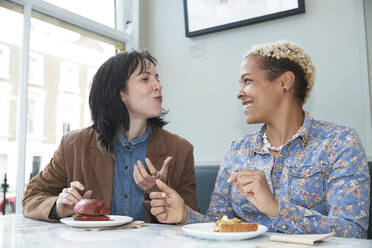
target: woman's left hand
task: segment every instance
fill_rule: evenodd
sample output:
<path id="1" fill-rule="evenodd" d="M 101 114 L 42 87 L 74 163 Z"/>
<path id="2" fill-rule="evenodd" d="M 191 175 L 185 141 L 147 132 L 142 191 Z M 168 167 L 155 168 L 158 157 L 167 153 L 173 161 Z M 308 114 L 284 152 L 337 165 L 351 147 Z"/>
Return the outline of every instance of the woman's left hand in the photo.
<path id="1" fill-rule="evenodd" d="M 161 179 L 165 182 L 167 180 L 168 170 L 169 165 L 172 158 L 172 157 L 168 156 L 165 160 L 162 167 L 159 171 L 155 168 L 151 161 L 147 158 L 145 158 L 145 161 L 150 173 L 146 170 L 141 161 L 138 160 L 134 167 L 134 171 L 133 176 L 136 183 L 141 189 L 148 193 L 152 192 L 153 191 L 159 191 L 157 186 L 156 185 L 155 181 L 157 178 Z"/>
<path id="2" fill-rule="evenodd" d="M 240 192 L 256 207 L 263 213 L 271 217 L 277 216 L 279 209 L 279 203 L 275 197 L 272 193 L 266 180 L 264 172 L 262 171 L 246 169 L 241 169 L 227 180 L 234 185 L 239 188 Z"/>

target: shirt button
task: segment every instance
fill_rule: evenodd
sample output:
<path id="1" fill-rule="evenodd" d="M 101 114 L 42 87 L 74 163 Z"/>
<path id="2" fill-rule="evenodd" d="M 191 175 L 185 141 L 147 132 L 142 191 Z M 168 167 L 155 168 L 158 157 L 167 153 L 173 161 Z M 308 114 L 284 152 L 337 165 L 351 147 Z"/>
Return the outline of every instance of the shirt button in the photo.
<path id="1" fill-rule="evenodd" d="M 124 196 L 126 200 L 128 197 L 128 195 L 126 194 Z"/>
<path id="2" fill-rule="evenodd" d="M 124 169 L 127 170 L 128 170 L 128 166 L 125 166 Z"/>

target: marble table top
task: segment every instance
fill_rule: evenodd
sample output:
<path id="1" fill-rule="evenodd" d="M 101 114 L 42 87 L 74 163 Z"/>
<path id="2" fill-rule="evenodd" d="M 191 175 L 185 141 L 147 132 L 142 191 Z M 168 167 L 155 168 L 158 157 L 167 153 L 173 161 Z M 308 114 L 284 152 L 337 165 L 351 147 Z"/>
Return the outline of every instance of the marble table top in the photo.
<path id="1" fill-rule="evenodd" d="M 91 248 L 100 247 L 114 248 L 119 247 L 126 247 L 149 248 L 147 247 L 171 248 L 206 247 L 217 248 L 221 247 L 242 248 L 256 247 L 257 245 L 269 240 L 269 237 L 274 233 L 266 233 L 257 237 L 250 239 L 238 241 L 227 241 L 205 240 L 188 236 L 184 233 L 179 225 L 151 224 L 145 224 L 145 226 L 135 229 L 125 229 L 94 231 L 84 231 L 66 225 L 61 223 L 51 223 L 29 219 L 21 215 L 8 215 L 4 216 L 0 216 L 0 247 L 9 248 L 19 247 L 36 248 L 51 247 L 76 248 L 82 248 L 87 247 Z M 366 240 L 342 238 L 333 237 L 315 246 L 316 247 L 372 247 L 372 240 Z"/>

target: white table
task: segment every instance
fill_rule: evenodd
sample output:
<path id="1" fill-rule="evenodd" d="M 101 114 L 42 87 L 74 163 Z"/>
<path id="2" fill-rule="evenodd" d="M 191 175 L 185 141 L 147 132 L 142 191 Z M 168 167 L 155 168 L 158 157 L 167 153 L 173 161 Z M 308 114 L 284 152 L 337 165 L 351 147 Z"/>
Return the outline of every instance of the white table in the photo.
<path id="1" fill-rule="evenodd" d="M 146 224 L 146 226 L 136 229 L 131 229 L 95 231 L 83 231 L 73 228 L 61 223 L 51 223 L 33 220 L 19 215 L 7 215 L 0 217 L 0 248 L 12 248 L 16 247 L 23 248 L 41 248 L 45 247 L 78 248 L 90 247 L 88 248 L 102 247 L 107 248 L 126 247 L 150 248 L 148 247 L 170 248 L 207 247 L 216 248 L 222 247 L 241 248 L 257 247 L 256 245 L 268 240 L 273 233 L 267 233 L 255 238 L 241 241 L 222 241 L 204 240 L 190 237 L 184 234 L 180 226 L 174 225 L 152 224 Z M 367 240 L 340 238 L 334 237 L 314 247 L 350 247 L 354 248 L 361 247 L 365 248 L 372 247 L 372 240 Z"/>

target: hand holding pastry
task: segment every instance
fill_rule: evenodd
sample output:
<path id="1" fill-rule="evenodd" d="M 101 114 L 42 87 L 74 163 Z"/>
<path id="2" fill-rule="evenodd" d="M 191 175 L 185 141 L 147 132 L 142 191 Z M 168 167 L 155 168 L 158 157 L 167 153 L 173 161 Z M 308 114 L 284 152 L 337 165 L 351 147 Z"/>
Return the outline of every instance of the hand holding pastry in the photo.
<path id="1" fill-rule="evenodd" d="M 78 202 L 84 198 L 90 198 L 92 193 L 92 191 L 87 191 L 83 196 L 78 192 L 85 189 L 84 185 L 77 181 L 71 182 L 71 183 L 69 188 L 64 188 L 61 193 L 60 193 L 56 202 L 56 212 L 58 217 L 61 218 L 67 217 L 67 216 L 72 216 L 74 207 Z"/>

